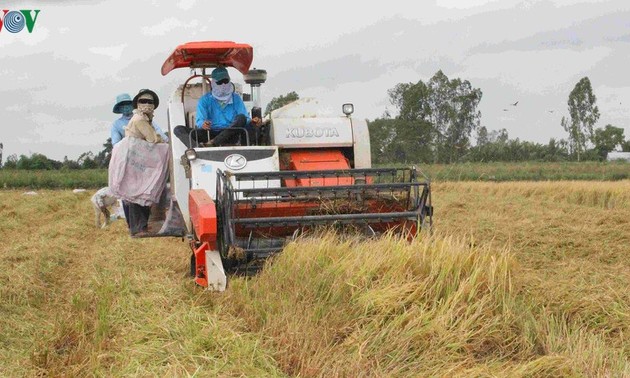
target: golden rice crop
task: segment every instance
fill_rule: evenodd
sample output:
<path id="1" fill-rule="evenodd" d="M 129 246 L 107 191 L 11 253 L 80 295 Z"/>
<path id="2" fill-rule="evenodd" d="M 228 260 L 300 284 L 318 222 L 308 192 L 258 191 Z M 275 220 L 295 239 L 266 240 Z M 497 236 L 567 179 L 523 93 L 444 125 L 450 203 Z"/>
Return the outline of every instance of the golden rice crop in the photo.
<path id="1" fill-rule="evenodd" d="M 410 243 L 391 237 L 373 241 L 343 241 L 327 236 L 302 240 L 288 246 L 282 255 L 255 280 L 235 282 L 224 300 L 224 306 L 233 316 L 246 322 L 245 331 L 264 335 L 264 344 L 284 371 L 294 376 L 353 376 L 357 374 L 368 376 L 603 376 L 616 372 L 628 372 L 629 366 L 622 350 L 609 347 L 601 334 L 590 332 L 579 324 L 572 323 L 564 316 L 544 311 L 518 292 L 514 272 L 518 271 L 516 259 L 508 251 L 476 246 L 469 240 L 438 237 Z"/>
<path id="2" fill-rule="evenodd" d="M 178 239 L 130 239 L 122 220 L 103 230 L 94 229 L 89 194 L 42 190 L 38 196 L 23 196 L 19 191 L 0 191 L 0 376 L 321 376 L 598 377 L 630 377 L 630 258 L 630 220 L 629 181 L 614 182 L 440 183 L 434 185 L 435 235 L 409 243 L 391 236 L 375 240 L 340 238 L 332 234 L 301 238 L 293 243 L 255 278 L 231 278 L 226 294 L 207 293 L 194 286 L 188 276 L 188 245 Z"/>

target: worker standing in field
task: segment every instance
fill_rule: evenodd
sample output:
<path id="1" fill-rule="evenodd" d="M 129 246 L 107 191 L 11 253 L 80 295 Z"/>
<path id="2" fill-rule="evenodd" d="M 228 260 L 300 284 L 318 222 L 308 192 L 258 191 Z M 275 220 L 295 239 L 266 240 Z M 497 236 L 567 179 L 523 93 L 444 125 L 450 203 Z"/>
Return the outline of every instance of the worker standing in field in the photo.
<path id="1" fill-rule="evenodd" d="M 109 169 L 109 185 L 112 191 L 118 198 L 122 198 L 128 208 L 129 220 L 129 230 L 132 237 L 139 237 L 150 236 L 148 224 L 152 206 L 158 203 L 166 185 L 169 157 L 169 150 L 168 146 L 152 125 L 155 110 L 159 105 L 159 98 L 153 90 L 143 89 L 132 99 L 133 114 L 125 129 L 125 137 L 114 146 Z"/>
<path id="2" fill-rule="evenodd" d="M 114 121 L 111 127 L 110 133 L 111 142 L 113 146 L 119 142 L 124 138 L 124 130 L 133 114 L 133 109 L 132 100 L 129 94 L 123 93 L 116 96 L 116 102 L 112 110 L 114 114 L 121 114 L 120 118 Z M 128 227 L 130 226 L 129 221 L 129 209 L 127 203 L 124 201 L 120 201 L 122 206 L 126 222 Z"/>
<path id="3" fill-rule="evenodd" d="M 112 147 L 113 146 L 120 142 L 125 136 L 125 130 L 133 115 L 134 108 L 132 99 L 129 94 L 125 93 L 117 95 L 115 104 L 112 110 L 114 114 L 121 114 L 121 117 L 114 121 L 110 129 Z M 150 123 L 155 130 L 161 137 L 163 141 L 168 142 L 168 137 L 154 121 Z M 129 209 L 127 204 L 125 201 L 121 201 L 124 214 L 128 227 L 130 227 L 129 220 Z"/>
<path id="4" fill-rule="evenodd" d="M 124 130 L 132 116 L 133 108 L 132 104 L 132 100 L 129 94 L 125 93 L 116 96 L 116 102 L 113 108 L 113 114 L 121 114 L 121 117 L 114 121 L 111 127 L 110 133 L 111 135 L 111 140 L 112 146 L 119 142 L 124 136 Z"/>
<path id="5" fill-rule="evenodd" d="M 163 138 L 158 134 L 152 124 L 154 116 L 154 111 L 159 104 L 159 99 L 156 93 L 147 89 L 142 89 L 134 98 L 132 102 L 134 110 L 134 114 L 130 120 L 125 131 L 125 136 L 141 139 L 151 143 L 159 143 L 163 142 Z M 132 236 L 148 232 L 148 221 L 150 214 L 151 206 L 144 206 L 140 204 L 128 202 L 130 219 L 129 225 Z"/>
<path id="6" fill-rule="evenodd" d="M 133 115 L 133 107 L 132 100 L 129 94 L 123 93 L 116 96 L 116 102 L 113 108 L 113 113 L 117 114 L 121 114 L 121 117 L 114 121 L 110 130 L 112 146 L 121 141 L 125 136 L 125 129 Z M 152 122 L 152 126 L 165 142 L 168 142 L 168 137 L 155 122 Z"/>
<path id="7" fill-rule="evenodd" d="M 244 132 L 237 129 L 243 129 L 250 133 L 253 126 L 261 126 L 262 120 L 258 117 L 250 118 L 241 97 L 234 90 L 234 85 L 231 81 L 228 71 L 225 67 L 218 67 L 211 72 L 211 91 L 200 98 L 197 105 L 196 120 L 196 128 L 192 135 L 192 139 L 207 146 L 220 146 L 226 144 L 235 144 L 241 137 L 241 145 L 245 144 Z M 189 131 L 183 126 L 177 126 L 173 131 L 178 138 L 189 148 Z"/>

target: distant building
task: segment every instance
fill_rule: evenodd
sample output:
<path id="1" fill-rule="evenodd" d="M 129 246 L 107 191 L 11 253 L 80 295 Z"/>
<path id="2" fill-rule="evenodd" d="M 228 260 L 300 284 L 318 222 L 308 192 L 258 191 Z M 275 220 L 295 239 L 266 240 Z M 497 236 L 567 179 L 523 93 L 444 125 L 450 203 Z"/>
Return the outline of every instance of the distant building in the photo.
<path id="1" fill-rule="evenodd" d="M 607 158 L 608 161 L 621 160 L 629 161 L 630 163 L 630 152 L 624 152 L 612 151 L 608 153 Z"/>

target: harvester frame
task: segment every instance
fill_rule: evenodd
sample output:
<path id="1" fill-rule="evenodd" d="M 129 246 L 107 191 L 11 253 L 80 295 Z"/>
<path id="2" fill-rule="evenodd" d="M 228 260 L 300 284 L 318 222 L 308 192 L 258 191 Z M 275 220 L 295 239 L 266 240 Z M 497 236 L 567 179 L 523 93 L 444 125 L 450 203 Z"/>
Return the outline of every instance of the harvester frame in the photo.
<path id="1" fill-rule="evenodd" d="M 260 110 L 260 86 L 266 81 L 266 70 L 249 69 L 254 56 L 251 46 L 227 41 L 215 42 L 190 42 L 177 47 L 161 68 L 163 76 L 175 68 L 201 69 L 201 74 L 194 72 L 171 96 L 168 107 L 169 132 L 171 137 L 171 190 L 178 203 L 186 225 L 191 251 L 191 273 L 198 285 L 217 291 L 226 290 L 228 273 L 256 271 L 267 258 L 282 250 L 285 244 L 303 232 L 326 226 L 346 228 L 350 225 L 360 232 L 371 235 L 397 231 L 409 239 L 432 225 L 431 182 L 415 168 L 372 168 L 367 121 L 352 118 L 353 105 L 343 104 L 343 114 L 332 113 L 316 99 L 301 99 L 265 116 L 265 134 L 254 141 L 256 145 L 242 145 L 209 148 L 180 141 L 172 132 L 176 126 L 185 125 L 193 130 L 196 100 L 210 90 L 207 69 L 220 66 L 236 68 L 251 87 L 251 95 L 243 95 L 248 111 Z M 201 78 L 201 84 L 189 84 L 192 78 Z"/>

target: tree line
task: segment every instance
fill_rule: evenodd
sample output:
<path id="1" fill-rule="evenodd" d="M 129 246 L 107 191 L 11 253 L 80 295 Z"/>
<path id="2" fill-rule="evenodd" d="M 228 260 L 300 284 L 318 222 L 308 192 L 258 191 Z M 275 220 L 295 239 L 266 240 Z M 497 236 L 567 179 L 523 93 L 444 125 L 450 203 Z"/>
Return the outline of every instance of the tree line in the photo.
<path id="1" fill-rule="evenodd" d="M 43 154 L 35 153 L 30 156 L 22 155 L 18 156 L 15 154 L 8 156 L 2 168 L 7 169 L 32 170 L 67 170 L 90 169 L 107 168 L 111 157 L 112 148 L 111 137 L 103 145 L 103 150 L 96 154 L 90 151 L 83 153 L 75 160 L 68 159 L 66 155 L 62 161 L 53 160 Z M 2 163 L 0 157 L 0 164 Z"/>
<path id="2" fill-rule="evenodd" d="M 602 128 L 594 128 L 600 116 L 590 81 L 587 77 L 582 78 L 570 93 L 567 102 L 568 116 L 562 118 L 560 126 L 567 132 L 567 139 L 551 139 L 546 144 L 510 139 L 506 129 L 490 130 L 480 124 L 482 115 L 478 108 L 483 96 L 481 89 L 473 87 L 469 81 L 458 78 L 450 79 L 440 69 L 426 82 L 420 80 L 416 83 L 399 83 L 388 91 L 389 102 L 395 107 L 395 116 L 388 111 L 381 117 L 374 120 L 367 120 L 370 133 L 371 150 L 374 163 L 423 163 L 553 161 L 605 160 L 608 153 L 616 149 L 630 152 L 630 138 L 625 140 L 624 129 L 609 124 Z M 107 168 L 111 157 L 112 145 L 109 137 L 98 154 L 90 152 L 82 153 L 76 161 L 65 157 L 63 161 L 57 161 L 37 153 L 30 156 L 10 155 L 3 166 L 0 152 L 0 166 L 6 169 L 41 169 L 46 170 Z M 295 91 L 273 98 L 264 110 L 266 114 L 298 99 L 299 95 Z M 474 134 L 476 143 L 471 142 Z"/>
<path id="3" fill-rule="evenodd" d="M 623 128 L 607 125 L 603 128 L 594 128 L 600 116 L 590 81 L 587 77 L 582 78 L 571 92 L 567 102 L 568 117 L 563 117 L 560 125 L 567 133 L 567 139 L 551 139 L 546 144 L 510 139 L 506 129 L 489 131 L 485 126 L 480 126 L 481 114 L 478 107 L 482 97 L 482 91 L 472 86 L 468 80 L 450 79 L 440 70 L 425 83 L 421 80 L 416 83 L 400 83 L 388 91 L 389 101 L 396 109 L 396 117 L 387 112 L 381 117 L 369 122 L 372 154 L 374 163 L 425 163 L 542 161 L 605 160 L 608 153 L 616 149 L 630 152 L 630 139 L 625 140 Z M 471 141 L 473 134 L 476 138 L 475 145 Z"/>

